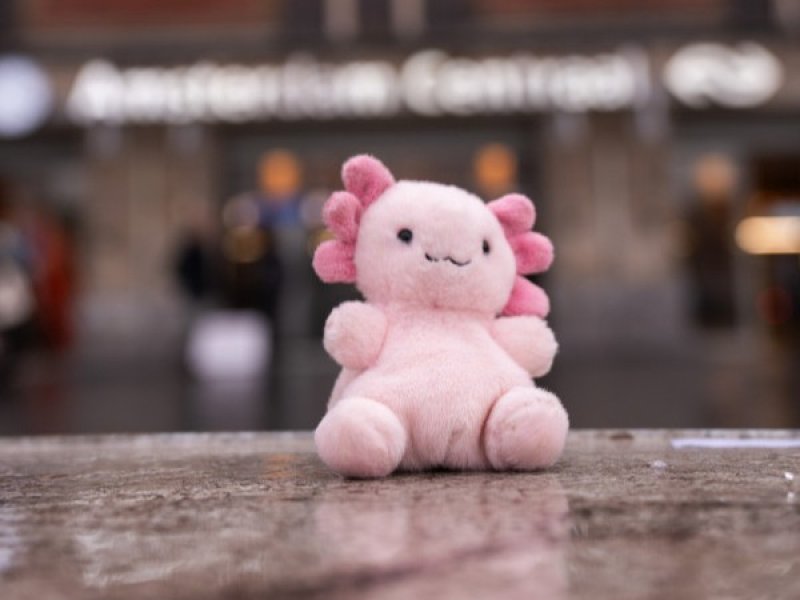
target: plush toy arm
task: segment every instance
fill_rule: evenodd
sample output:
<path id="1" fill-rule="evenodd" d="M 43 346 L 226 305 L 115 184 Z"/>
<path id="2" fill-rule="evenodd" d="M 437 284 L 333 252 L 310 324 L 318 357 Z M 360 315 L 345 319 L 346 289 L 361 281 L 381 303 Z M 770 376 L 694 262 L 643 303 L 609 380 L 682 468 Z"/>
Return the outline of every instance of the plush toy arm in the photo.
<path id="1" fill-rule="evenodd" d="M 373 365 L 382 349 L 387 327 L 386 317 L 378 308 L 362 302 L 352 301 L 343 303 L 332 311 L 326 322 L 323 341 L 326 351 L 343 367 L 355 370 L 363 370 Z"/>
<path id="2" fill-rule="evenodd" d="M 553 333 L 543 319 L 531 316 L 515 316 L 511 317 L 500 317 L 493 322 L 491 332 L 493 337 L 502 348 L 521 366 L 530 373 L 531 377 L 539 377 L 545 375 L 550 369 L 558 347 Z"/>

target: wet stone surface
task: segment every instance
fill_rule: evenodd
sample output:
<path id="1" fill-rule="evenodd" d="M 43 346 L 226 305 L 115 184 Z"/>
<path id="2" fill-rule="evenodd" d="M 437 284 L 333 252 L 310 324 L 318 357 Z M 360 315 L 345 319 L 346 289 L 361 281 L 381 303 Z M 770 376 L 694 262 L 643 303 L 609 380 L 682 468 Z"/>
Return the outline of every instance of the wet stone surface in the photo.
<path id="1" fill-rule="evenodd" d="M 443 472 L 396 476 L 384 481 L 346 481 L 327 471 L 315 457 L 309 434 L 202 434 L 10 439 L 0 440 L 0 599 L 21 598 L 449 598 L 472 597 L 535 598 L 800 598 L 800 476 L 800 448 L 673 449 L 671 439 L 690 437 L 800 440 L 800 432 L 699 432 L 587 431 L 572 433 L 564 460 L 551 471 L 533 474 L 461 473 Z"/>

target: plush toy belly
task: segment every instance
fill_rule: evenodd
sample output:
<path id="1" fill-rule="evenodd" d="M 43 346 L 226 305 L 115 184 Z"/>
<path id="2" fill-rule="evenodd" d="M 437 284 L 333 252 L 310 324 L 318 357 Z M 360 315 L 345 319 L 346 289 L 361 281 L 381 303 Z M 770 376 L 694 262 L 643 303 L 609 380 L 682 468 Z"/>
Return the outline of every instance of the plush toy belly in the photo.
<path id="1" fill-rule="evenodd" d="M 509 390 L 519 387 L 534 387 L 530 378 L 491 338 L 486 324 L 481 320 L 468 320 L 462 315 L 433 314 L 428 318 L 411 321 L 407 319 L 391 319 L 383 349 L 375 366 L 353 377 L 340 391 L 342 401 L 348 398 L 363 398 L 378 402 L 391 410 L 403 426 L 407 439 L 400 468 L 413 469 L 441 466 L 455 468 L 485 468 L 489 466 L 481 438 L 486 419 L 494 403 Z"/>

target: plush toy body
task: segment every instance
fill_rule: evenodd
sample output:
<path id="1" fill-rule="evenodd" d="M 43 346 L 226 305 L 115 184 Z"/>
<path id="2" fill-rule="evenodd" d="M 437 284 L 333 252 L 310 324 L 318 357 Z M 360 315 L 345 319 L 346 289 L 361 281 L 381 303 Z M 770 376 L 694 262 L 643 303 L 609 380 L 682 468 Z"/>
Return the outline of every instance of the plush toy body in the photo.
<path id="1" fill-rule="evenodd" d="M 387 169 L 373 157 L 358 156 L 345 163 L 343 177 L 347 191 L 335 193 L 326 205 L 323 217 L 337 238 L 319 246 L 313 264 L 324 282 L 355 282 L 367 302 L 347 302 L 333 310 L 326 324 L 324 345 L 343 370 L 333 390 L 328 411 L 314 435 L 318 451 L 325 464 L 344 475 L 358 477 L 381 477 L 398 469 L 413 470 L 435 467 L 466 469 L 537 469 L 553 464 L 562 451 L 568 427 L 567 415 L 556 396 L 533 385 L 532 379 L 548 372 L 558 345 L 542 317 L 549 311 L 545 293 L 518 275 L 545 270 L 552 260 L 552 246 L 545 236 L 530 231 L 535 217 L 532 203 L 521 195 L 509 195 L 488 204 L 459 188 L 426 182 L 395 181 Z"/>

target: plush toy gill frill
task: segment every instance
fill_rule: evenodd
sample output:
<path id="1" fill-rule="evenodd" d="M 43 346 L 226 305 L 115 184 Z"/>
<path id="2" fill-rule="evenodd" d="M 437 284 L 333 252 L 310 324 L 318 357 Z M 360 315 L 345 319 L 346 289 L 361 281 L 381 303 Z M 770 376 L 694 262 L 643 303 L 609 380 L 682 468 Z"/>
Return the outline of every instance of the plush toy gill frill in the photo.
<path id="1" fill-rule="evenodd" d="M 350 477 L 384 477 L 397 470 L 418 470 L 436 467 L 459 469 L 533 470 L 551 466 L 562 453 L 568 428 L 568 417 L 556 395 L 535 386 L 531 378 L 543 375 L 550 369 L 558 344 L 543 319 L 550 309 L 546 293 L 520 275 L 545 271 L 553 260 L 553 246 L 545 236 L 531 231 L 536 215 L 530 199 L 515 193 L 487 203 L 460 188 L 431 182 L 395 181 L 388 169 L 374 157 L 363 155 L 348 159 L 342 170 L 346 191 L 334 192 L 323 208 L 324 221 L 336 238 L 319 245 L 312 264 L 323 282 L 354 282 L 367 301 L 343 303 L 332 311 L 325 326 L 324 347 L 343 368 L 331 395 L 327 412 L 314 434 L 319 457 L 333 470 Z"/>

